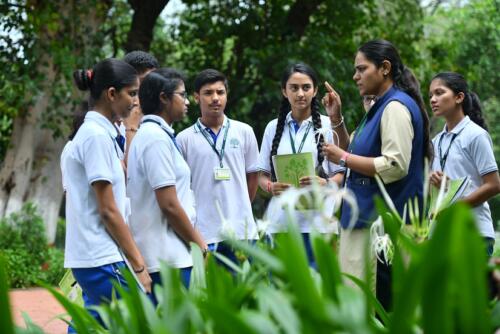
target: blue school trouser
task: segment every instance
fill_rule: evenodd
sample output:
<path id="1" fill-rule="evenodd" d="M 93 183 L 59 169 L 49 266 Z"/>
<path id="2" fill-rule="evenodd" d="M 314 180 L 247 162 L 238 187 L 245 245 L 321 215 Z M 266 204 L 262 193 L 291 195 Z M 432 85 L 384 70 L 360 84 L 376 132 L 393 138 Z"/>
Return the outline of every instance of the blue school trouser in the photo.
<path id="1" fill-rule="evenodd" d="M 154 287 L 157 285 L 162 285 L 161 279 L 160 272 L 154 272 L 156 273 L 151 273 L 149 274 L 152 280 L 152 289 L 151 294 L 150 296 L 151 300 L 155 306 L 159 303 L 156 297 Z M 191 275 L 192 267 L 187 267 L 185 268 L 180 268 L 181 281 L 184 286 L 188 289 L 190 284 L 190 279 Z"/>
<path id="2" fill-rule="evenodd" d="M 75 278 L 82 289 L 85 307 L 99 322 L 104 327 L 102 320 L 96 311 L 89 309 L 89 307 L 98 305 L 103 302 L 108 303 L 111 301 L 113 293 L 113 286 L 111 282 L 113 280 L 117 281 L 121 286 L 126 288 L 127 284 L 121 272 L 126 266 L 124 261 L 114 263 L 92 268 L 71 268 L 72 272 Z M 68 328 L 68 333 L 74 333 L 74 329 L 70 326 Z M 117 291 L 115 296 L 119 297 Z"/>

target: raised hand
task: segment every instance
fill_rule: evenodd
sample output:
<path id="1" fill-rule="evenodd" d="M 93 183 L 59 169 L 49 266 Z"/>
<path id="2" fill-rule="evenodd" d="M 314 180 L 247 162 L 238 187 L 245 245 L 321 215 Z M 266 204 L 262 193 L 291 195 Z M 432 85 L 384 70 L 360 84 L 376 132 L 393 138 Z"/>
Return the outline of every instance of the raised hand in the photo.
<path id="1" fill-rule="evenodd" d="M 325 87 L 327 91 L 322 99 L 322 103 L 325 109 L 333 124 L 337 124 L 342 120 L 341 107 L 341 99 L 339 95 L 328 82 L 325 81 Z"/>

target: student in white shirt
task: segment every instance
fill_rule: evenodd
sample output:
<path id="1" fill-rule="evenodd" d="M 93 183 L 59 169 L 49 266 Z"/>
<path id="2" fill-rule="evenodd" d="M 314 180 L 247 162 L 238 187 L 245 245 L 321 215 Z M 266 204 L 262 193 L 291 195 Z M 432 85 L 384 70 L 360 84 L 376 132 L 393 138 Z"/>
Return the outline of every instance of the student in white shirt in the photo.
<path id="1" fill-rule="evenodd" d="M 162 68 L 154 71 L 147 75 L 141 85 L 139 95 L 143 115 L 142 123 L 131 145 L 129 157 L 127 191 L 131 201 L 131 209 L 130 226 L 134 237 L 148 265 L 147 269 L 153 281 L 153 286 L 161 283 L 159 270 L 161 260 L 173 268 L 180 269 L 183 283 L 188 287 L 192 263 L 189 243 L 194 241 L 204 252 L 208 247 L 194 226 L 196 219 L 194 196 L 190 187 L 191 175 L 189 167 L 183 158 L 177 145 L 172 124 L 184 118 L 187 112 L 189 103 L 186 93 L 183 76 L 177 70 Z"/>
<path id="2" fill-rule="evenodd" d="M 300 186 L 308 186 L 314 181 L 323 186 L 330 182 L 340 183 L 343 177 L 343 168 L 326 160 L 322 154 L 321 149 L 326 137 L 327 141 L 334 141 L 329 117 L 322 115 L 319 110 L 319 103 L 316 96 L 318 91 L 318 81 L 317 76 L 313 69 L 304 63 L 298 63 L 287 67 L 282 77 L 281 84 L 283 98 L 281 104 L 278 118 L 269 122 L 265 130 L 261 147 L 259 161 L 259 168 L 261 172 L 259 178 L 259 184 L 261 188 L 275 196 L 279 195 L 291 185 L 277 181 L 272 159 L 273 155 L 291 154 L 305 152 L 312 152 L 314 160 L 317 176 L 300 178 Z M 295 219 L 302 233 L 310 265 L 315 266 L 309 235 L 314 230 L 322 233 L 334 232 L 329 223 L 325 221 L 324 216 L 333 217 L 334 202 L 324 204 L 324 212 L 310 210 L 303 212 L 295 211 Z M 268 232 L 273 233 L 286 232 L 287 214 L 276 197 L 272 197 L 266 213 L 267 218 L 271 223 Z M 330 129 L 330 135 L 318 135 L 317 131 L 322 128 Z"/>
<path id="3" fill-rule="evenodd" d="M 196 197 L 197 213 L 197 227 L 208 244 L 211 251 L 216 250 L 229 258 L 233 261 L 237 261 L 234 253 L 224 240 L 230 235 L 241 240 L 252 240 L 257 238 L 257 231 L 252 211 L 251 204 L 257 189 L 257 177 L 258 145 L 252 128 L 246 124 L 229 118 L 224 114 L 227 100 L 227 80 L 223 74 L 213 69 L 208 69 L 199 73 L 194 81 L 195 91 L 194 96 L 195 100 L 200 107 L 201 117 L 190 127 L 181 132 L 177 138 L 181 151 L 191 170 L 192 176 L 192 187 Z M 218 214 L 217 205 L 219 204 L 223 217 Z"/>
<path id="4" fill-rule="evenodd" d="M 79 70 L 74 73 L 75 82 L 80 90 L 90 90 L 91 111 L 87 112 L 84 122 L 74 137 L 66 155 L 63 176 L 66 189 L 66 226 L 65 267 L 70 268 L 86 296 L 86 307 L 111 300 L 113 287 L 110 280 L 117 280 L 122 285 L 126 284 L 120 271 L 126 266 L 119 248 L 121 248 L 146 291 L 150 291 L 151 281 L 143 258 L 132 237 L 124 218 L 126 204 L 124 172 L 120 162 L 120 152 L 115 139 L 118 133 L 112 122 L 116 116 L 125 117 L 137 104 L 138 79 L 136 71 L 129 65 L 122 61 L 114 59 L 107 59 L 100 62 L 91 70 Z"/>
<path id="5" fill-rule="evenodd" d="M 495 234 L 491 214 L 487 200 L 500 193 L 500 180 L 497 166 L 494 155 L 492 141 L 489 135 L 487 126 L 483 118 L 479 99 L 475 93 L 469 90 L 466 80 L 462 75 L 452 72 L 444 72 L 436 75 L 431 82 L 429 95 L 431 107 L 435 116 L 444 118 L 446 122 L 444 129 L 433 138 L 434 156 L 430 181 L 436 188 L 440 186 L 443 175 L 455 179 L 469 176 L 471 184 L 462 200 L 473 208 L 479 231 L 486 241 L 488 255 L 492 256 L 495 239 Z"/>

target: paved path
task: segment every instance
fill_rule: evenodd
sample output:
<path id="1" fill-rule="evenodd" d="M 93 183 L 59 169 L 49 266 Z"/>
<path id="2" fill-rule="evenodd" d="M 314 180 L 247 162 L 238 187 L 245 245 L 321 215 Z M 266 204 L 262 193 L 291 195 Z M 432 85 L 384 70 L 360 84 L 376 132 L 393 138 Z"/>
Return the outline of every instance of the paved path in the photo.
<path id="1" fill-rule="evenodd" d="M 29 289 L 19 289 L 11 290 L 9 294 L 13 317 L 17 326 L 26 327 L 21 312 L 26 312 L 30 317 L 32 321 L 43 329 L 46 334 L 59 334 L 66 333 L 67 329 L 67 325 L 61 320 L 54 317 L 65 314 L 65 310 L 63 308 L 46 289 L 38 288 L 31 288 Z"/>

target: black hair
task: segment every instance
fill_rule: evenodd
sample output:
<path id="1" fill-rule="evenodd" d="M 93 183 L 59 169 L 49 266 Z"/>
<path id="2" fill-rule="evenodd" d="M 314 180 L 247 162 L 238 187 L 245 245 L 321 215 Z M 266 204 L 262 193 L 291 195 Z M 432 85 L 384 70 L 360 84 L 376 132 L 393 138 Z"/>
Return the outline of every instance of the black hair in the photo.
<path id="1" fill-rule="evenodd" d="M 172 68 L 160 68 L 151 72 L 146 76 L 141 84 L 139 91 L 139 98 L 142 111 L 144 115 L 157 114 L 161 112 L 160 94 L 163 93 L 170 99 L 171 99 L 176 88 L 185 81 L 184 75 L 180 72 Z"/>
<path id="2" fill-rule="evenodd" d="M 100 98 L 103 91 L 111 87 L 113 87 L 119 91 L 123 88 L 135 84 L 137 80 L 137 72 L 132 66 L 123 61 L 112 58 L 108 58 L 97 63 L 92 70 L 83 70 L 81 69 L 74 71 L 73 76 L 75 82 L 78 88 L 83 91 L 90 90 L 91 102 L 96 101 Z"/>
<path id="3" fill-rule="evenodd" d="M 79 105 L 76 109 L 73 115 L 72 127 L 72 131 L 71 133 L 68 137 L 69 140 L 73 140 L 77 132 L 81 126 L 84 122 L 85 117 L 89 109 L 89 105 L 88 101 L 84 100 Z"/>
<path id="4" fill-rule="evenodd" d="M 283 96 L 280 107 L 276 129 L 272 144 L 270 156 L 271 176 L 271 181 L 276 181 L 276 177 L 273 166 L 272 157 L 277 154 L 277 152 L 281 139 L 285 125 L 286 117 L 291 110 L 291 106 L 287 98 Z M 286 85 L 290 77 L 295 73 L 301 73 L 307 75 L 313 82 L 314 89 L 318 88 L 318 78 L 316 73 L 309 65 L 302 63 L 296 63 L 287 67 L 282 76 L 281 81 L 281 88 L 286 90 Z M 319 103 L 315 95 L 311 101 L 311 114 L 314 130 L 320 129 L 322 127 L 320 109 Z M 325 177 L 327 176 L 322 167 L 322 162 L 324 161 L 324 157 L 321 148 L 324 142 L 324 137 L 318 134 L 317 146 L 318 154 L 317 159 L 318 165 L 316 169 L 318 176 Z"/>
<path id="5" fill-rule="evenodd" d="M 228 89 L 228 84 L 227 79 L 223 73 L 214 69 L 206 69 L 198 73 L 194 81 L 194 91 L 198 93 L 202 87 L 203 86 L 210 83 L 214 83 L 220 81 L 224 82 L 223 83 L 227 91 Z"/>
<path id="6" fill-rule="evenodd" d="M 366 42 L 357 50 L 360 52 L 370 61 L 375 64 L 378 68 L 382 66 L 384 60 L 391 62 L 391 68 L 389 74 L 393 81 L 395 86 L 403 91 L 413 98 L 420 110 L 424 125 L 424 154 L 430 161 L 432 158 L 433 152 L 430 140 L 429 121 L 429 117 L 426 111 L 424 102 L 421 94 L 419 82 L 414 75 L 411 70 L 404 65 L 396 48 L 393 44 L 385 40 L 379 39 Z"/>
<path id="7" fill-rule="evenodd" d="M 136 50 L 128 53 L 124 56 L 123 60 L 130 65 L 135 68 L 138 73 L 141 74 L 149 70 L 155 69 L 159 67 L 159 63 L 155 57 L 149 53 L 140 50 Z"/>
<path id="8" fill-rule="evenodd" d="M 444 85 L 453 91 L 455 95 L 461 92 L 465 95 L 462 104 L 462 108 L 465 115 L 469 116 L 472 121 L 487 131 L 488 131 L 487 125 L 483 117 L 481 104 L 479 98 L 476 93 L 472 92 L 469 88 L 466 80 L 461 74 L 453 72 L 441 72 L 433 77 L 432 81 L 438 79 L 442 81 Z"/>

